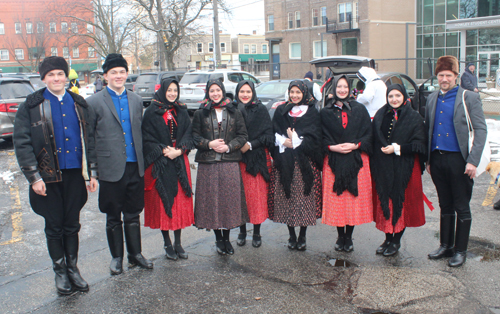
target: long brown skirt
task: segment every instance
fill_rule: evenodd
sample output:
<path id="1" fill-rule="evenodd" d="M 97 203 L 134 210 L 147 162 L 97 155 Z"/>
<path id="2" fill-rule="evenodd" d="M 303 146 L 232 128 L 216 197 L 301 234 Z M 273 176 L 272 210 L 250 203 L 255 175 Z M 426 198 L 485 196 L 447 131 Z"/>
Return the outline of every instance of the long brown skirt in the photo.
<path id="1" fill-rule="evenodd" d="M 231 229 L 237 227 L 249 221 L 240 169 L 238 162 L 220 162 L 209 164 L 199 163 L 197 177 L 195 197 L 195 226 L 199 228 L 214 229 Z"/>

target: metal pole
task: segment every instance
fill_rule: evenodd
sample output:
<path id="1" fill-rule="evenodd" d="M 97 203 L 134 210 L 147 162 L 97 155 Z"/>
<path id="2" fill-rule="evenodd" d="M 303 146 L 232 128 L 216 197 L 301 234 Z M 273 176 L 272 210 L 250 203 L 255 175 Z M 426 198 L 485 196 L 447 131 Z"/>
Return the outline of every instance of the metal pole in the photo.
<path id="1" fill-rule="evenodd" d="M 408 65 L 409 49 L 409 37 L 408 39 L 409 33 L 409 25 L 410 24 L 406 23 L 406 60 L 405 62 L 406 70 L 405 74 L 408 75 L 408 71 L 409 63 Z"/>
<path id="2" fill-rule="evenodd" d="M 324 57 L 323 52 L 324 52 L 324 48 L 323 44 L 324 46 L 323 37 L 324 33 L 323 32 L 319 35 L 321 35 L 321 57 Z M 321 70 L 321 78 L 324 82 L 325 79 L 324 74 L 324 67 L 322 67 Z"/>
<path id="3" fill-rule="evenodd" d="M 219 31 L 218 10 L 218 0 L 213 0 L 213 4 L 214 24 L 214 49 L 215 59 L 214 57 L 215 67 L 213 68 L 219 68 L 221 64 L 221 57 L 220 46 Z"/>

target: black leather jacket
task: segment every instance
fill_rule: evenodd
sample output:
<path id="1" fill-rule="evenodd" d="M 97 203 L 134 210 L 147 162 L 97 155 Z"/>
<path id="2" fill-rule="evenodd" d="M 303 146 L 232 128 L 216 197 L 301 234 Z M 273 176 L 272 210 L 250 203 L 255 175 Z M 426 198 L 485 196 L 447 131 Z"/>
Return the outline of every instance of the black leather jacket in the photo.
<path id="1" fill-rule="evenodd" d="M 25 102 L 21 104 L 15 118 L 13 139 L 16 156 L 20 167 L 23 173 L 31 184 L 41 179 L 46 183 L 62 182 L 62 176 L 58 161 L 51 111 L 50 101 L 43 98 L 43 94 L 46 88 L 44 88 L 28 96 Z M 93 130 L 88 127 L 90 121 L 95 118 L 92 108 L 88 105 L 82 97 L 69 91 L 67 91 L 73 97 L 83 137 L 82 175 L 87 181 L 90 176 L 97 177 L 97 168 Z"/>
<path id="2" fill-rule="evenodd" d="M 208 110 L 204 109 L 200 109 L 195 112 L 192 123 L 192 131 L 195 146 L 198 150 L 195 157 L 196 162 L 204 163 L 225 162 L 236 162 L 241 160 L 242 156 L 240 149 L 244 146 L 248 137 L 244 119 L 240 111 L 231 104 L 223 109 L 220 133 L 215 109 Z M 209 148 L 209 142 L 215 139 L 223 139 L 229 148 L 229 153 L 218 153 Z"/>

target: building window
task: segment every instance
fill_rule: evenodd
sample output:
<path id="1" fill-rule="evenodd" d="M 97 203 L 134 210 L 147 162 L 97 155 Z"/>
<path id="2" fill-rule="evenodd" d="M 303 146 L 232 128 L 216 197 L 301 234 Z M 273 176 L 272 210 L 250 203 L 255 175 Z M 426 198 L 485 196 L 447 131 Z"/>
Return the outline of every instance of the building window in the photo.
<path id="1" fill-rule="evenodd" d="M 49 32 L 52 33 L 56 33 L 56 24 L 55 22 L 51 22 L 49 25 Z"/>
<path id="2" fill-rule="evenodd" d="M 301 59 L 301 43 L 291 43 L 289 44 L 290 49 L 289 58 L 292 59 Z"/>
<path id="3" fill-rule="evenodd" d="M 313 44 L 313 56 L 314 58 L 318 58 L 322 57 L 327 56 L 327 42 L 325 39 L 323 42 L 323 54 L 321 54 L 321 41 L 314 41 Z"/>
<path id="4" fill-rule="evenodd" d="M 300 15 L 300 11 L 296 11 L 295 14 L 296 28 L 300 28 L 301 26 Z"/>
<path id="5" fill-rule="evenodd" d="M 256 44 L 252 44 L 251 47 L 251 52 L 252 54 L 256 54 L 257 52 L 257 48 Z"/>
<path id="6" fill-rule="evenodd" d="M 293 13 L 291 12 L 289 13 L 288 14 L 288 27 L 289 29 L 293 29 L 294 22 L 293 21 Z"/>
<path id="7" fill-rule="evenodd" d="M 214 49 L 214 45 L 211 41 L 209 44 L 208 42 L 208 51 L 209 53 L 213 53 Z"/>
<path id="8" fill-rule="evenodd" d="M 268 46 L 267 44 L 263 44 L 262 47 L 262 52 L 263 54 L 267 54 L 268 52 Z"/>
<path id="9" fill-rule="evenodd" d="M 51 56 L 57 56 L 58 54 L 57 47 L 51 47 Z"/>
<path id="10" fill-rule="evenodd" d="M 357 55 L 357 38 L 343 38 L 342 41 L 342 55 Z"/>
<path id="11" fill-rule="evenodd" d="M 63 57 L 65 58 L 69 58 L 69 48 L 67 47 L 63 47 Z"/>
<path id="12" fill-rule="evenodd" d="M 42 22 L 38 22 L 37 25 L 37 33 L 43 33 L 43 24 Z"/>
<path id="13" fill-rule="evenodd" d="M 24 50 L 22 49 L 15 49 L 15 58 L 18 60 L 24 60 Z"/>
<path id="14" fill-rule="evenodd" d="M 28 34 L 32 34 L 33 32 L 33 28 L 32 23 L 26 23 L 26 33 Z"/>
<path id="15" fill-rule="evenodd" d="M 274 15 L 268 15 L 268 30 L 270 31 L 274 31 Z"/>
<path id="16" fill-rule="evenodd" d="M 1 35 L 5 34 L 4 23 L 0 23 L 0 33 Z"/>
<path id="17" fill-rule="evenodd" d="M 327 23 L 326 7 L 322 7 L 321 10 L 321 22 L 322 24 L 320 25 L 326 25 Z"/>
<path id="18" fill-rule="evenodd" d="M 62 22 L 61 25 L 61 32 L 64 33 L 68 33 L 68 26 L 67 22 Z"/>
<path id="19" fill-rule="evenodd" d="M 9 54 L 8 50 L 0 50 L 0 60 L 4 61 L 8 61 L 9 59 Z"/>
<path id="20" fill-rule="evenodd" d="M 340 3 L 342 4 L 338 4 L 338 23 L 347 22 L 352 19 L 352 3 Z"/>
<path id="21" fill-rule="evenodd" d="M 250 45 L 246 44 L 242 47 L 245 47 L 243 49 L 245 54 L 249 54 L 250 53 L 249 48 L 249 46 Z"/>
<path id="22" fill-rule="evenodd" d="M 87 29 L 87 33 L 93 33 L 93 25 L 91 24 L 87 24 L 87 28 L 86 26 Z"/>
<path id="23" fill-rule="evenodd" d="M 73 47 L 73 58 L 79 58 L 79 48 L 77 47 Z"/>
<path id="24" fill-rule="evenodd" d="M 201 43 L 197 43 L 197 53 L 203 53 L 203 44 Z"/>
<path id="25" fill-rule="evenodd" d="M 317 9 L 312 9 L 312 26 L 318 26 L 319 24 L 319 10 Z"/>
<path id="26" fill-rule="evenodd" d="M 15 23 L 15 32 L 16 34 L 20 34 L 22 33 L 21 24 L 22 23 Z"/>
<path id="27" fill-rule="evenodd" d="M 221 42 L 220 45 L 220 47 L 221 53 L 225 53 L 226 51 L 226 44 Z"/>
<path id="28" fill-rule="evenodd" d="M 78 33 L 78 26 L 76 22 L 72 22 L 71 25 L 71 29 L 73 33 Z"/>
<path id="29" fill-rule="evenodd" d="M 94 58 L 95 56 L 95 49 L 92 47 L 88 47 L 88 58 Z"/>

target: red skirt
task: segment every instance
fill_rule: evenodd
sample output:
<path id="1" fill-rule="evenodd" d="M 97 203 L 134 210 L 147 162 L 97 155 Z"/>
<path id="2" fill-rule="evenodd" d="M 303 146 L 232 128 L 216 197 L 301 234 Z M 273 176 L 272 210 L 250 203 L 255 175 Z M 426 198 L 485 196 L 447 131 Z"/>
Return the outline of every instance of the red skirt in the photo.
<path id="1" fill-rule="evenodd" d="M 265 180 L 261 173 L 258 173 L 255 177 L 246 171 L 246 164 L 240 161 L 240 166 L 242 179 L 245 193 L 245 196 L 250 223 L 255 225 L 263 223 L 268 217 L 268 206 L 267 202 L 269 186 L 269 183 L 265 181 Z"/>
<path id="2" fill-rule="evenodd" d="M 323 175 L 323 214 L 322 223 L 327 225 L 340 227 L 348 225 L 353 226 L 373 222 L 373 216 L 372 185 L 369 161 L 369 156 L 365 153 L 361 153 L 363 166 L 360 170 L 358 176 L 358 196 L 356 197 L 346 190 L 339 197 L 333 190 L 333 186 L 335 181 L 335 177 L 328 163 L 328 156 L 324 158 Z"/>
<path id="3" fill-rule="evenodd" d="M 375 188 L 375 182 L 373 182 L 374 188 L 373 187 L 374 217 L 376 224 L 376 228 L 386 233 L 398 233 L 407 227 L 418 227 L 425 224 L 425 219 L 423 195 L 422 182 L 419 159 L 417 155 L 411 177 L 405 192 L 405 200 L 403 204 L 401 216 L 395 226 L 392 225 L 393 210 L 392 205 L 392 200 L 389 199 L 390 218 L 386 220 L 383 213 L 378 195 Z"/>
<path id="4" fill-rule="evenodd" d="M 178 192 L 174 200 L 172 208 L 172 218 L 167 216 L 161 199 L 155 187 L 156 180 L 152 177 L 152 165 L 146 169 L 144 177 L 145 185 L 145 194 L 144 225 L 153 229 L 170 230 L 176 230 L 188 227 L 194 224 L 193 198 L 186 195 L 179 182 L 178 183 Z M 188 179 L 191 186 L 191 175 L 189 161 L 187 155 L 183 153 Z"/>

